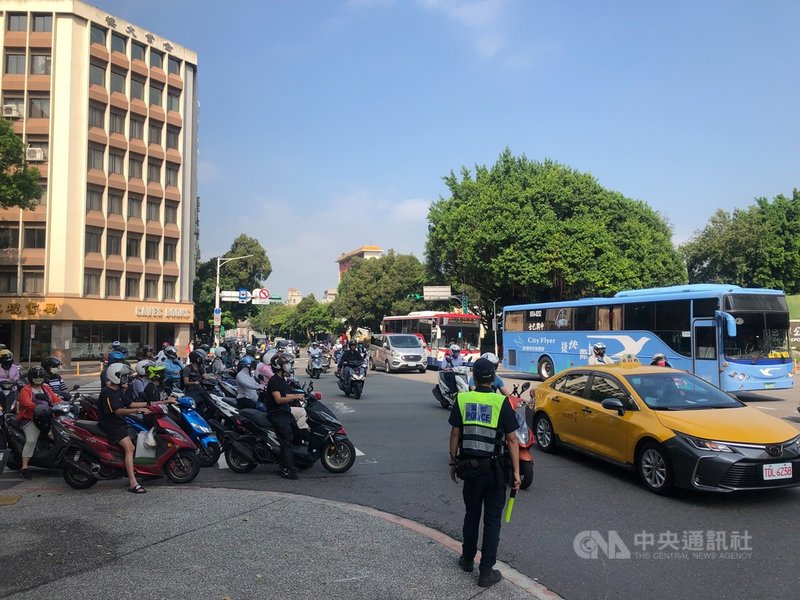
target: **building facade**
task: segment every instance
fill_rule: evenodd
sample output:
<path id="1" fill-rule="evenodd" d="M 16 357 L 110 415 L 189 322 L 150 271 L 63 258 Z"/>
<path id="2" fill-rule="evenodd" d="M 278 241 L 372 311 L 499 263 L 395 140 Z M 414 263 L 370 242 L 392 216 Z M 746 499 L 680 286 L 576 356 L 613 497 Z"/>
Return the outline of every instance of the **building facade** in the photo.
<path id="1" fill-rule="evenodd" d="M 194 52 L 92 6 L 72 0 L 4 0 L 0 6 L 0 47 L 2 51 L 2 113 L 25 143 L 28 164 L 39 168 L 45 193 L 35 210 L 0 209 L 0 339 L 23 361 L 55 355 L 68 364 L 76 360 L 100 358 L 113 340 L 120 340 L 133 356 L 142 345 L 159 346 L 165 340 L 182 349 L 187 345 L 193 320 L 192 285 L 195 270 L 198 217 L 196 158 L 197 154 L 197 58 Z"/>
<path id="2" fill-rule="evenodd" d="M 365 259 L 374 258 L 379 258 L 383 253 L 381 246 L 369 245 L 341 254 L 342 255 L 334 261 L 338 263 L 339 271 L 339 283 L 343 275 L 349 270 L 353 258 L 361 258 Z"/>
<path id="3" fill-rule="evenodd" d="M 286 305 L 291 306 L 295 306 L 300 303 L 303 297 L 301 291 L 295 288 L 289 288 L 287 292 Z"/>

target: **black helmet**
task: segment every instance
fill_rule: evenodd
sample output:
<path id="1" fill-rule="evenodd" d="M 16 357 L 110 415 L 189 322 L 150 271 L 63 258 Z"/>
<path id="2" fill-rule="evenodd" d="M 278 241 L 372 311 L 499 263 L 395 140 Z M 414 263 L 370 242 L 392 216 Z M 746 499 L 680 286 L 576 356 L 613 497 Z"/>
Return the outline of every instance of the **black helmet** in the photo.
<path id="1" fill-rule="evenodd" d="M 55 357 L 48 357 L 42 361 L 41 365 L 48 375 L 55 375 L 58 369 L 60 369 L 63 365 L 62 361 Z"/>
<path id="2" fill-rule="evenodd" d="M 164 353 L 168 358 L 173 359 L 177 358 L 177 349 L 173 346 L 168 346 L 164 348 Z"/>
<path id="3" fill-rule="evenodd" d="M 47 404 L 38 402 L 34 408 L 32 420 L 41 433 L 47 433 L 50 428 L 50 419 L 52 412 L 52 408 Z"/>
<path id="4" fill-rule="evenodd" d="M 192 350 L 189 355 L 189 359 L 190 363 L 195 364 L 199 363 L 201 365 L 204 361 L 207 354 L 200 349 Z"/>
<path id="5" fill-rule="evenodd" d="M 206 355 L 210 350 L 210 346 L 207 344 L 201 344 L 198 349 L 202 350 L 206 352 Z"/>
<path id="6" fill-rule="evenodd" d="M 352 339 L 348 341 L 348 347 L 355 346 L 357 345 L 357 343 L 355 339 Z"/>
<path id="7" fill-rule="evenodd" d="M 293 362 L 293 357 L 287 353 L 276 353 L 269 362 L 274 372 L 281 371 L 291 372 L 291 368 L 286 368 L 286 365 L 291 365 Z"/>
<path id="8" fill-rule="evenodd" d="M 46 377 L 46 373 L 43 367 L 37 365 L 30 368 L 27 374 L 27 378 L 28 382 L 34 385 L 41 385 L 44 381 Z"/>
<path id="9" fill-rule="evenodd" d="M 0 364 L 3 368 L 8 369 L 12 366 L 14 361 L 14 357 L 11 351 L 5 348 L 0 351 Z"/>
<path id="10" fill-rule="evenodd" d="M 248 345 L 245 350 L 246 355 L 250 356 L 254 358 L 255 358 L 257 350 L 255 346 L 253 345 Z"/>
<path id="11" fill-rule="evenodd" d="M 494 380 L 496 367 L 489 359 L 484 358 L 480 358 L 473 364 L 473 375 L 476 383 L 490 383 Z"/>

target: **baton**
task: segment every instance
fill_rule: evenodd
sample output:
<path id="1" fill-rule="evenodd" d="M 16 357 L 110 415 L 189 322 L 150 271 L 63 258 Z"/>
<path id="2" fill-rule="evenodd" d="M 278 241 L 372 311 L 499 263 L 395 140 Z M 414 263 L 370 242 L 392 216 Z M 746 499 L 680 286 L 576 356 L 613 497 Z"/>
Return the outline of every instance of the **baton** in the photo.
<path id="1" fill-rule="evenodd" d="M 506 510 L 505 515 L 505 522 L 508 523 L 510 522 L 514 504 L 515 502 L 515 498 L 517 490 L 516 489 L 512 489 Z"/>

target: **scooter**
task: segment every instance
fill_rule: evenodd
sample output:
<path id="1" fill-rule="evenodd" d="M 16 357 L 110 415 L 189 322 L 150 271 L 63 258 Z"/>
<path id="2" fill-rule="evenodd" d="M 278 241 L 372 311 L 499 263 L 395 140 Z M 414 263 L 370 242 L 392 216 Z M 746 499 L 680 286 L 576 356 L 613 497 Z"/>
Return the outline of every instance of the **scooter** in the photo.
<path id="1" fill-rule="evenodd" d="M 469 392 L 469 381 L 470 371 L 469 367 L 463 366 L 458 366 L 445 370 L 439 368 L 438 375 L 438 383 L 432 390 L 433 395 L 444 409 L 450 409 L 455 405 L 458 392 Z M 455 380 L 456 388 L 452 390 L 451 385 L 448 381 L 448 373 L 453 375 Z"/>
<path id="2" fill-rule="evenodd" d="M 322 353 L 319 350 L 315 353 L 309 353 L 308 361 L 306 367 L 306 373 L 313 379 L 319 379 L 321 373 L 323 369 Z"/>
<path id="3" fill-rule="evenodd" d="M 76 489 L 88 489 L 101 480 L 125 477 L 124 452 L 121 446 L 108 440 L 96 422 L 79 420 L 65 422 L 71 438 L 65 453 L 63 464 L 63 476 L 68 485 Z M 150 405 L 151 414 L 145 424 L 155 427 L 156 449 L 153 464 L 135 464 L 135 474 L 142 476 L 158 476 L 165 475 L 172 481 L 179 484 L 192 482 L 201 469 L 195 445 L 192 441 L 168 415 L 166 406 L 160 402 Z"/>
<path id="4" fill-rule="evenodd" d="M 353 466 L 356 456 L 356 451 L 341 423 L 333 412 L 321 402 L 322 394 L 313 392 L 313 385 L 309 385 L 306 389 L 296 389 L 291 393 L 305 393 L 304 401 L 310 433 L 309 437 L 293 445 L 294 460 L 298 468 L 303 469 L 309 468 L 319 459 L 325 469 L 332 473 L 344 473 Z M 225 439 L 225 459 L 230 469 L 237 473 L 246 473 L 251 471 L 259 464 L 267 464 L 278 463 L 281 452 L 281 442 L 267 414 L 258 409 L 242 409 L 235 419 L 235 428 Z"/>
<path id="5" fill-rule="evenodd" d="M 5 380 L 0 382 L 0 414 L 13 411 L 13 407 L 17 401 L 18 393 L 23 384 L 21 381 L 15 381 Z"/>
<path id="6" fill-rule="evenodd" d="M 66 422 L 77 418 L 80 408 L 76 403 L 60 402 L 52 405 L 49 426 L 41 429 L 30 465 L 47 469 L 59 468 L 71 438 Z M 25 444 L 25 434 L 15 415 L 10 413 L 6 413 L 2 416 L 4 421 L 3 426 L 7 439 L 10 451 L 7 463 L 8 468 L 15 470 L 20 469 L 22 465 L 21 458 L 22 451 Z"/>
<path id="7" fill-rule="evenodd" d="M 324 352 L 322 355 L 322 372 L 327 374 L 330 370 L 332 360 L 331 359 L 331 354 L 328 352 Z"/>
<path id="8" fill-rule="evenodd" d="M 531 486 L 533 479 L 533 469 L 534 463 L 530 448 L 532 447 L 535 441 L 535 437 L 529 424 L 532 418 L 532 408 L 529 401 L 524 400 L 521 396 L 529 389 L 530 383 L 525 381 L 520 390 L 515 383 L 508 399 L 515 412 L 519 427 L 515 432 L 518 441 L 520 474 L 521 484 L 520 489 L 526 490 Z"/>
<path id="9" fill-rule="evenodd" d="M 363 392 L 367 370 L 362 362 L 350 362 L 344 364 L 341 371 L 338 375 L 338 386 L 344 393 L 346 397 L 352 396 L 356 399 L 360 398 Z"/>

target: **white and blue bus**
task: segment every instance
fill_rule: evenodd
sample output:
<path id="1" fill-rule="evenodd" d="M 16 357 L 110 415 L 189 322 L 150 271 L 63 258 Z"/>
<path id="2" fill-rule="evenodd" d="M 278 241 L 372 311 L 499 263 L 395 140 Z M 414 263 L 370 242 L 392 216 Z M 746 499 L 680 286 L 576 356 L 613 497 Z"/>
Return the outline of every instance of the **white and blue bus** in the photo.
<path id="1" fill-rule="evenodd" d="M 658 353 L 665 354 L 671 366 L 691 372 L 729 392 L 792 388 L 793 364 L 789 349 L 789 315 L 785 294 L 779 290 L 743 288 L 735 285 L 693 284 L 679 286 L 623 291 L 610 298 L 591 298 L 569 301 L 506 306 L 503 311 L 503 364 L 507 369 L 539 374 L 543 379 L 571 366 L 587 365 L 594 343 L 603 342 L 607 348 L 606 354 L 616 360 L 633 354 L 645 365 Z"/>

